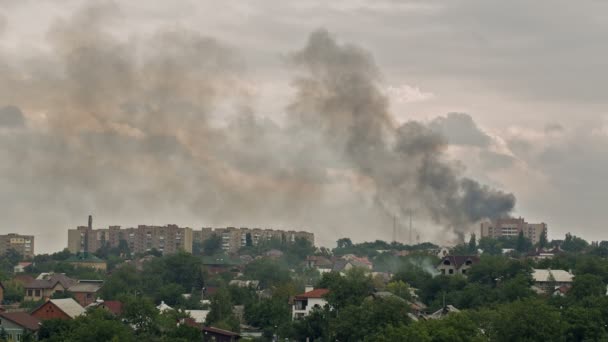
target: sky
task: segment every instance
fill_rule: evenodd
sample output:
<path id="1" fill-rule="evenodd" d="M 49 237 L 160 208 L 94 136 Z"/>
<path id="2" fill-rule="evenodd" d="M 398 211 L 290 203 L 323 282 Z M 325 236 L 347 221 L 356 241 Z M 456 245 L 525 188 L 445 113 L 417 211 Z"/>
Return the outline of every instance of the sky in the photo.
<path id="1" fill-rule="evenodd" d="M 435 217 L 426 193 L 407 187 L 407 177 L 400 178 L 407 200 L 386 189 L 382 183 L 391 168 L 408 173 L 407 160 L 392 166 L 392 161 L 378 158 L 371 167 L 340 149 L 342 129 L 325 136 L 295 120 L 305 112 L 333 108 L 318 92 L 328 91 L 327 79 L 346 69 L 345 76 L 364 75 L 386 114 L 390 142 L 399 126 L 415 121 L 446 140 L 435 156 L 459 178 L 465 177 L 517 197 L 512 215 L 548 224 L 550 238 L 559 239 L 569 231 L 588 240 L 608 240 L 602 212 L 608 200 L 608 182 L 602 171 L 608 167 L 607 55 L 608 22 L 602 18 L 608 7 L 604 1 L 426 1 L 390 0 L 366 1 L 168 1 L 0 0 L 0 221 L 0 233 L 18 232 L 36 235 L 37 252 L 53 252 L 67 246 L 67 229 L 86 224 L 87 214 L 93 214 L 95 226 L 175 223 L 195 228 L 226 225 L 305 229 L 314 232 L 320 245 L 330 246 L 340 237 L 349 236 L 356 241 L 392 238 L 391 205 L 414 208 L 413 226 L 422 240 L 449 244 L 445 231 L 455 231 L 450 217 Z M 326 34 L 335 56 L 353 57 L 351 64 L 327 66 L 327 55 L 313 53 Z M 304 97 L 307 82 L 321 85 L 314 100 Z M 336 124 L 347 107 L 339 107 L 323 125 Z M 408 225 L 407 215 L 398 212 L 400 228 Z M 470 221 L 465 230 L 474 233 L 478 226 Z M 407 234 L 400 230 L 398 239 L 407 243 Z M 378 201 L 386 211 L 375 210 Z"/>

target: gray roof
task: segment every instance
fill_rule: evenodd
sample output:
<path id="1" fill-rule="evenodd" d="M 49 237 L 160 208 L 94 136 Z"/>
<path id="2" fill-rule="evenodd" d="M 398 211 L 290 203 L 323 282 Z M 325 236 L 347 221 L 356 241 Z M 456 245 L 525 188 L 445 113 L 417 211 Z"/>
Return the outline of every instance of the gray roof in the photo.
<path id="1" fill-rule="evenodd" d="M 27 289 L 51 289 L 55 287 L 58 282 L 66 289 L 77 283 L 77 281 L 68 277 L 65 274 L 55 273 L 53 274 L 48 274 L 39 276 L 39 278 L 42 277 L 42 279 L 36 279 L 31 282 L 24 287 Z"/>
<path id="2" fill-rule="evenodd" d="M 94 293 L 100 290 L 103 285 L 103 281 L 79 281 L 78 283 L 68 288 L 68 291 L 73 292 L 77 292 Z"/>
<path id="3" fill-rule="evenodd" d="M 52 303 L 71 318 L 74 318 L 81 315 L 87 311 L 77 302 L 71 298 L 66 298 L 64 299 L 51 299 L 50 302 Z"/>
<path id="4" fill-rule="evenodd" d="M 552 275 L 556 282 L 572 282 L 574 275 L 569 272 L 562 270 L 540 269 L 534 269 L 532 276 L 535 282 L 548 282 Z"/>

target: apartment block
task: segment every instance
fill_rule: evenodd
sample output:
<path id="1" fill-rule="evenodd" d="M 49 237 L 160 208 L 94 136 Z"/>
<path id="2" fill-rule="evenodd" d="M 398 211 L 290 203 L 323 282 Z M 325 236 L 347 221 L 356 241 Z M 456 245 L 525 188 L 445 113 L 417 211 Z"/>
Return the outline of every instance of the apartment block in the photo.
<path id="1" fill-rule="evenodd" d="M 8 250 L 12 249 L 16 251 L 20 254 L 25 258 L 33 258 L 34 254 L 34 236 L 28 235 L 23 235 L 11 233 L 12 234 L 0 235 L 0 255 L 6 254 Z"/>
<path id="2" fill-rule="evenodd" d="M 126 241 L 132 253 L 141 253 L 155 249 L 165 254 L 173 254 L 180 250 L 192 253 L 192 229 L 171 224 L 164 226 L 156 226 L 140 225 L 136 228 L 125 228 L 123 229 L 119 226 L 110 226 L 107 228 L 97 229 L 93 229 L 91 219 L 88 226 L 80 226 L 75 229 L 68 230 L 68 249 L 73 253 L 83 253 L 88 252 L 93 253 L 103 246 L 118 247 L 121 240 Z"/>
<path id="3" fill-rule="evenodd" d="M 481 237 L 499 238 L 500 237 L 517 237 L 523 230 L 523 235 L 535 244 L 539 242 L 542 232 L 548 229 L 546 223 L 528 223 L 521 217 L 519 218 L 505 218 L 481 223 Z"/>
<path id="4" fill-rule="evenodd" d="M 264 241 L 269 241 L 274 239 L 286 242 L 295 242 L 296 238 L 302 238 L 308 240 L 314 245 L 314 234 L 302 231 L 265 229 L 261 228 L 234 227 L 218 228 L 205 227 L 198 231 L 193 232 L 194 241 L 202 242 L 208 239 L 214 234 L 222 238 L 222 249 L 226 252 L 231 253 L 235 253 L 242 247 L 247 246 L 248 236 L 251 240 L 251 244 L 255 246 Z"/>

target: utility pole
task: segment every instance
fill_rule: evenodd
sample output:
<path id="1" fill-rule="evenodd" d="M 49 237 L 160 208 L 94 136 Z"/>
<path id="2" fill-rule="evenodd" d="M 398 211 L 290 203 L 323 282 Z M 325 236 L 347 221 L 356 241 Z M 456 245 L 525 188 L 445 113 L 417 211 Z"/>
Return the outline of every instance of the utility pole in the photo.
<path id="1" fill-rule="evenodd" d="M 397 228 L 397 224 L 396 215 L 393 215 L 393 242 L 396 242 Z"/>
<path id="2" fill-rule="evenodd" d="M 412 245 L 413 245 L 412 234 L 412 210 L 410 207 L 409 212 L 409 244 Z"/>

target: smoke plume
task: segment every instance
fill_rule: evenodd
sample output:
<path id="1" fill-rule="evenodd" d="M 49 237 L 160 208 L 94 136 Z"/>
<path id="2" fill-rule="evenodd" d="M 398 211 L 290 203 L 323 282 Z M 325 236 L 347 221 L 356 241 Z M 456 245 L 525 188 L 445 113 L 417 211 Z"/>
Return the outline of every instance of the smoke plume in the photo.
<path id="1" fill-rule="evenodd" d="M 444 159 L 445 140 L 421 123 L 409 122 L 399 126 L 389 112 L 387 99 L 379 89 L 380 73 L 369 53 L 355 46 L 338 44 L 325 30 L 312 33 L 305 47 L 290 55 L 296 95 L 287 109 L 288 121 L 281 125 L 255 111 L 244 59 L 232 48 L 212 38 L 183 29 L 161 30 L 153 35 L 120 40 L 107 29 L 121 13 L 112 3 L 84 8 L 69 18 L 57 21 L 47 33 L 52 52 L 18 64 L 4 59 L 0 50 L 0 94 L 0 178 L 2 206 L 0 213 L 7 223 L 33 231 L 63 232 L 91 212 L 117 224 L 191 222 L 197 227 L 228 224 L 307 229 L 331 239 L 345 235 L 372 238 L 379 232 L 388 239 L 394 216 L 403 221 L 410 209 L 461 236 L 480 220 L 508 214 L 514 207 L 514 197 L 460 176 L 458 169 Z"/>

